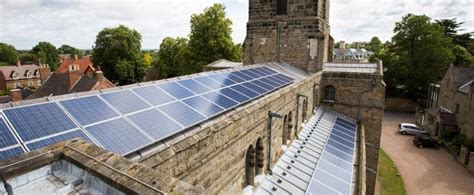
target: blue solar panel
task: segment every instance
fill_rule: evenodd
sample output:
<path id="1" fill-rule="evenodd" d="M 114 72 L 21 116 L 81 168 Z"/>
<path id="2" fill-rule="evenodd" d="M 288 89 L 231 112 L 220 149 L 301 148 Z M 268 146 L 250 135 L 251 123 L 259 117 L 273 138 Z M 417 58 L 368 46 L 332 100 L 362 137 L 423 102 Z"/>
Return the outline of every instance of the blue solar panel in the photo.
<path id="1" fill-rule="evenodd" d="M 184 126 L 187 127 L 198 123 L 205 119 L 205 117 L 188 107 L 184 104 L 180 102 L 175 102 L 170 104 L 169 104 L 159 107 L 159 109 L 177 121 Z"/>
<path id="2" fill-rule="evenodd" d="M 271 76 L 267 77 L 267 78 L 273 82 L 278 84 L 278 86 L 282 86 L 288 84 L 288 82 L 283 81 L 279 79 L 276 75 Z"/>
<path id="3" fill-rule="evenodd" d="M 239 71 L 253 78 L 257 78 L 261 77 L 260 74 L 257 74 L 247 69 L 248 70 L 243 70 Z"/>
<path id="4" fill-rule="evenodd" d="M 219 94 L 220 93 L 240 103 L 242 103 L 249 100 L 250 98 L 244 95 L 240 94 L 240 93 L 229 88 L 226 88 L 219 90 Z"/>
<path id="5" fill-rule="evenodd" d="M 118 154 L 123 155 L 147 145 L 153 142 L 150 139 L 124 119 L 121 118 L 110 121 L 109 121 L 86 128 L 87 131 L 103 146 L 108 150 L 114 152 Z"/>
<path id="6" fill-rule="evenodd" d="M 201 77 L 193 78 L 193 79 L 206 86 L 212 89 L 218 89 L 224 86 L 224 84 L 218 82 L 208 77 L 207 77 L 203 76 L 205 77 Z"/>
<path id="7" fill-rule="evenodd" d="M 247 81 L 254 79 L 256 79 L 245 74 L 240 71 L 237 71 L 232 73 L 243 79 Z"/>
<path id="8" fill-rule="evenodd" d="M 230 88 L 241 93 L 251 98 L 254 98 L 260 95 L 260 94 L 249 89 L 241 85 L 235 85 Z"/>
<path id="9" fill-rule="evenodd" d="M 333 132 L 332 133 L 347 140 L 353 140 L 354 138 L 354 137 L 341 131 L 336 128 L 333 128 Z"/>
<path id="10" fill-rule="evenodd" d="M 333 164 L 324 160 L 322 160 L 318 162 L 318 169 L 322 169 L 329 173 L 346 182 L 347 183 L 351 183 L 352 177 L 352 172 L 348 172 Z"/>
<path id="11" fill-rule="evenodd" d="M 228 98 L 221 94 L 216 92 L 212 92 L 202 95 L 203 97 L 220 106 L 226 109 L 228 109 L 238 104 L 239 103 L 235 101 L 229 98 Z"/>
<path id="12" fill-rule="evenodd" d="M 258 68 L 254 68 L 252 69 L 248 69 L 249 71 L 259 76 L 260 77 L 268 76 L 269 74 L 266 73 L 258 70 Z"/>
<path id="13" fill-rule="evenodd" d="M 263 94 L 269 90 L 267 90 L 262 88 L 250 82 L 245 82 L 247 83 L 240 84 L 260 94 Z"/>
<path id="14" fill-rule="evenodd" d="M 329 139 L 327 144 L 328 144 L 348 154 L 352 154 L 353 152 L 354 151 L 350 148 L 342 144 L 331 139 Z"/>
<path id="15" fill-rule="evenodd" d="M 326 145 L 325 149 L 326 151 L 343 160 L 346 160 L 348 162 L 352 162 L 353 160 L 353 156 L 344 152 L 340 151 L 342 150 L 337 149 L 334 147 L 330 145 Z"/>
<path id="16" fill-rule="evenodd" d="M 9 149 L 1 151 L 0 152 L 0 160 L 5 160 L 19 155 L 25 152 L 23 150 L 19 145 L 18 147 L 16 147 Z"/>
<path id="17" fill-rule="evenodd" d="M 330 139 L 331 139 L 340 143 L 349 148 L 354 149 L 354 143 L 352 141 L 348 141 L 342 138 L 335 135 L 336 134 L 332 134 L 330 135 Z"/>
<path id="18" fill-rule="evenodd" d="M 82 125 L 85 125 L 93 123 L 115 117 L 120 116 L 97 96 L 91 96 L 87 97 L 79 98 L 68 100 L 58 102 L 65 107 L 64 108 Z"/>
<path id="19" fill-rule="evenodd" d="M 356 126 L 356 124 L 348 121 L 341 118 L 337 118 L 336 123 L 343 123 L 351 127 L 355 130 Z"/>
<path id="20" fill-rule="evenodd" d="M 273 87 L 273 88 L 277 88 L 281 86 L 281 85 L 278 84 L 266 77 L 267 78 L 262 78 L 258 80 L 261 81 Z"/>
<path id="21" fill-rule="evenodd" d="M 339 131 L 340 131 L 347 134 L 348 135 L 352 137 L 355 137 L 355 131 L 350 130 L 345 127 L 341 126 L 337 124 L 335 124 L 334 127 L 335 128 Z"/>
<path id="22" fill-rule="evenodd" d="M 175 101 L 175 99 L 166 93 L 162 90 L 153 85 L 148 85 L 150 86 L 146 86 L 132 89 L 132 90 L 144 99 L 153 105 L 159 105 L 173 101 Z"/>
<path id="23" fill-rule="evenodd" d="M 101 98 L 102 97 L 114 107 L 119 111 L 124 114 L 125 114 L 133 112 L 144 109 L 149 107 L 149 105 L 134 94 L 130 91 L 126 90 L 121 90 L 123 91 L 111 92 L 113 93 L 100 94 Z"/>
<path id="24" fill-rule="evenodd" d="M 239 75 L 233 72 L 229 74 L 228 77 L 230 79 L 236 82 L 241 83 L 241 82 L 245 82 L 246 80 L 238 76 Z"/>
<path id="25" fill-rule="evenodd" d="M 127 116 L 127 117 L 141 129 L 151 136 L 155 140 L 160 140 L 173 134 L 177 132 L 183 128 L 175 122 L 157 110 L 155 109 L 151 109 L 141 112 L 137 113 Z"/>
<path id="26" fill-rule="evenodd" d="M 57 143 L 63 141 L 75 138 L 81 138 L 91 143 L 93 143 L 87 135 L 80 130 L 77 130 L 70 132 L 52 137 L 42 140 L 27 144 L 27 146 L 30 150 L 30 151 L 42 148 L 49 145 Z"/>
<path id="27" fill-rule="evenodd" d="M 18 143 L 13 134 L 6 124 L 3 118 L 0 118 L 0 148 L 1 148 L 13 145 L 18 144 Z"/>
<path id="28" fill-rule="evenodd" d="M 228 73 L 223 73 L 219 74 L 209 75 L 209 77 L 221 83 L 225 86 L 232 85 L 236 83 L 236 81 L 231 80 L 229 77 L 230 74 Z"/>
<path id="29" fill-rule="evenodd" d="M 177 82 L 185 87 L 190 90 L 197 94 L 201 94 L 210 91 L 211 89 L 199 83 L 198 82 L 191 79 L 187 79 L 185 80 L 177 81 Z"/>
<path id="30" fill-rule="evenodd" d="M 254 84 L 259 87 L 266 90 L 267 92 L 271 91 L 275 89 L 274 87 L 263 82 L 259 80 L 255 80 L 250 82 L 250 83 Z"/>
<path id="31" fill-rule="evenodd" d="M 46 103 L 44 104 L 39 104 L 31 106 L 21 107 L 10 109 L 4 110 L 5 115 L 6 115 L 19 135 L 24 141 L 28 141 L 34 139 L 46 136 L 67 130 L 72 129 L 77 127 L 73 122 L 60 108 L 56 103 Z"/>
<path id="32" fill-rule="evenodd" d="M 178 99 L 181 99 L 195 95 L 194 94 L 194 93 L 186 89 L 177 83 L 175 82 L 171 82 L 167 83 L 163 83 L 158 85 L 159 87 L 167 92 L 173 96 Z"/>
<path id="33" fill-rule="evenodd" d="M 315 180 L 316 180 L 332 188 L 333 189 L 337 189 L 337 191 L 343 194 L 347 194 L 347 195 L 351 194 L 351 186 L 352 184 L 345 183 L 344 181 L 340 180 L 336 177 L 330 174 L 329 174 L 321 169 L 317 169 L 315 174 L 316 176 Z"/>
<path id="34" fill-rule="evenodd" d="M 207 117 L 211 117 L 225 110 L 218 106 L 199 96 L 197 96 L 195 97 L 184 100 L 183 101 L 184 103 L 197 110 L 201 113 L 205 115 Z"/>
<path id="35" fill-rule="evenodd" d="M 307 190 L 307 193 L 310 195 L 331 195 L 340 194 L 340 193 L 331 188 L 324 184 L 323 184 L 316 180 L 312 179 L 310 184 Z"/>
<path id="36" fill-rule="evenodd" d="M 273 76 L 275 76 L 275 77 L 287 83 L 289 83 L 293 81 L 294 79 L 291 78 L 281 74 L 277 74 Z"/>
<path id="37" fill-rule="evenodd" d="M 269 68 L 265 67 L 259 67 L 258 69 L 262 71 L 268 72 L 266 73 L 268 74 L 276 74 L 277 72 Z"/>

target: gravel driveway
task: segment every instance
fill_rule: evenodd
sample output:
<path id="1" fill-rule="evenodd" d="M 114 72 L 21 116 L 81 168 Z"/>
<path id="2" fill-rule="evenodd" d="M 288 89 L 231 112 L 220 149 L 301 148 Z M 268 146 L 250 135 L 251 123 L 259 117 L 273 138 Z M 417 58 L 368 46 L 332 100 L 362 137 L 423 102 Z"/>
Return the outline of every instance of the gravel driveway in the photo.
<path id="1" fill-rule="evenodd" d="M 412 122 L 414 119 L 414 115 L 410 114 L 386 112 L 384 117 L 383 124 L 381 146 L 384 150 L 394 161 L 403 178 L 405 185 L 408 194 L 412 195 L 425 194 L 433 195 L 438 194 L 442 195 L 453 194 L 474 194 L 474 175 L 470 174 L 462 165 L 453 160 L 453 156 L 442 149 L 438 150 L 428 148 L 420 149 L 414 146 L 413 141 L 413 136 L 407 135 L 405 136 L 398 133 L 398 124 L 402 122 Z"/>

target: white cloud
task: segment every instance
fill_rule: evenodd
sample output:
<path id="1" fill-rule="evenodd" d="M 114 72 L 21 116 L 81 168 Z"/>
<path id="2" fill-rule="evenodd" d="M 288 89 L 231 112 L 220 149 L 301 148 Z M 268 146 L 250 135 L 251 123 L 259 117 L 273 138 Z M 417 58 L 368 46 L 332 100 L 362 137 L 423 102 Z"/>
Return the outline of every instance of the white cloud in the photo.
<path id="1" fill-rule="evenodd" d="M 142 48 L 157 48 L 164 37 L 188 36 L 189 30 L 190 14 L 202 12 L 204 8 L 215 2 L 223 2 L 227 8 L 227 15 L 233 20 L 233 38 L 235 42 L 243 42 L 246 31 L 246 23 L 248 19 L 248 0 L 73 0 L 69 1 L 57 0 L 0 0 L 0 42 L 6 42 L 12 44 L 19 49 L 29 49 L 40 41 L 48 41 L 58 46 L 66 44 L 81 48 L 91 48 L 99 31 L 106 27 L 114 27 L 120 24 L 124 24 L 139 31 L 142 35 Z M 373 36 L 378 36 L 385 40 L 390 39 L 395 22 L 400 20 L 402 16 L 408 13 L 425 14 L 435 19 L 457 17 L 459 21 L 465 21 L 463 28 L 474 32 L 474 19 L 472 11 L 474 7 L 472 0 L 401 0 L 397 1 L 387 0 L 332 0 L 330 21 L 333 37 L 337 40 L 356 41 L 368 40 Z"/>

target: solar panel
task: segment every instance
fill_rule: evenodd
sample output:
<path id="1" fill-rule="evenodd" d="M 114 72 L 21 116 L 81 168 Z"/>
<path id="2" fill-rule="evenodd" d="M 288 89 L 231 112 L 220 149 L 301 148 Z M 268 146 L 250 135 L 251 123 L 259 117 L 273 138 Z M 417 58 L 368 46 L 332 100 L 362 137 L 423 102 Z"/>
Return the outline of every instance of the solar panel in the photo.
<path id="1" fill-rule="evenodd" d="M 115 117 L 120 116 L 97 96 L 89 96 L 87 97 L 77 98 L 68 100 L 60 101 L 59 103 L 64 106 L 64 107 L 81 125 L 85 125 L 93 123 Z"/>
<path id="2" fill-rule="evenodd" d="M 123 91 L 118 91 L 110 93 L 100 94 L 101 97 L 105 99 L 108 103 L 114 107 L 119 111 L 124 114 L 126 114 L 140 110 L 148 108 L 149 106 L 147 103 L 142 100 L 137 96 L 130 91 L 126 90 L 121 90 Z"/>
<path id="3" fill-rule="evenodd" d="M 175 133 L 179 130 L 184 129 L 180 125 L 175 122 L 157 110 L 155 109 L 151 109 L 140 112 L 127 116 L 131 121 L 148 134 L 155 140 L 160 140 L 171 135 Z"/>
<path id="4" fill-rule="evenodd" d="M 218 82 L 206 76 L 201 77 L 193 78 L 193 79 L 206 86 L 207 87 L 211 88 L 212 89 L 218 89 L 224 86 L 224 84 Z"/>
<path id="5" fill-rule="evenodd" d="M 211 93 L 204 94 L 201 96 L 216 104 L 226 109 L 228 109 L 235 106 L 239 104 L 239 103 L 219 93 L 215 92 L 209 92 Z"/>
<path id="6" fill-rule="evenodd" d="M 91 143 L 93 143 L 89 137 L 84 133 L 80 130 L 76 130 L 74 131 L 59 135 L 48 138 L 42 140 L 27 144 L 27 148 L 28 147 L 30 151 L 42 148 L 49 145 L 63 141 L 75 138 L 81 138 Z"/>
<path id="7" fill-rule="evenodd" d="M 267 90 L 262 88 L 250 82 L 245 82 L 247 83 L 240 84 L 260 94 L 263 94 L 269 90 Z"/>
<path id="8" fill-rule="evenodd" d="M 141 97 L 153 105 L 159 105 L 170 102 L 175 101 L 175 99 L 171 96 L 164 92 L 164 91 L 153 85 L 149 85 L 149 86 L 140 87 L 132 89 L 135 93 L 136 93 Z"/>
<path id="9" fill-rule="evenodd" d="M 18 144 L 18 143 L 10 129 L 7 126 L 3 118 L 0 118 L 0 148 L 3 148 L 9 146 Z"/>
<path id="10" fill-rule="evenodd" d="M 236 91 L 229 88 L 225 88 L 218 91 L 218 92 L 240 103 L 242 103 L 248 101 L 250 98 Z"/>
<path id="11" fill-rule="evenodd" d="M 340 194 L 339 192 L 320 182 L 316 180 L 312 179 L 310 185 L 309 189 L 307 191 L 309 195 L 319 195 L 328 194 L 326 195 L 333 194 Z"/>
<path id="12" fill-rule="evenodd" d="M 0 160 L 5 160 L 19 155 L 25 152 L 23 150 L 20 146 L 17 147 L 11 148 L 6 150 L 0 151 Z"/>
<path id="13" fill-rule="evenodd" d="M 210 117 L 215 116 L 215 115 L 224 111 L 224 109 L 220 107 L 213 103 L 212 103 L 205 99 L 199 96 L 198 96 L 184 100 L 183 101 L 184 103 L 193 108 L 197 110 L 201 113 L 205 115 L 206 117 Z"/>
<path id="14" fill-rule="evenodd" d="M 245 74 L 240 71 L 236 71 L 234 72 L 233 73 L 233 74 L 247 81 L 254 79 L 256 79 Z"/>
<path id="15" fill-rule="evenodd" d="M 259 76 L 260 77 L 264 77 L 269 75 L 271 75 L 265 72 L 259 71 L 258 68 L 253 68 L 255 69 L 249 69 L 247 70 Z"/>
<path id="16" fill-rule="evenodd" d="M 246 80 L 240 77 L 236 74 L 233 72 L 229 74 L 228 77 L 230 79 L 238 83 L 245 82 Z"/>
<path id="17" fill-rule="evenodd" d="M 254 98 L 260 95 L 260 94 L 245 87 L 241 85 L 235 85 L 229 88 L 233 89 L 231 90 L 237 91 L 241 93 L 246 96 L 251 97 L 249 98 Z"/>
<path id="18" fill-rule="evenodd" d="M 136 128 L 129 123 L 123 118 L 116 119 L 85 128 L 98 142 L 108 150 L 114 152 L 118 154 L 123 155 L 142 147 L 152 143 L 152 140 L 145 135 Z"/>
<path id="19" fill-rule="evenodd" d="M 180 85 L 175 82 L 171 82 L 167 83 L 163 83 L 158 85 L 159 87 L 167 92 L 173 96 L 177 99 L 181 99 L 195 95 L 194 94 L 194 93 L 186 89 Z"/>
<path id="20" fill-rule="evenodd" d="M 263 78 L 259 79 L 259 81 L 261 81 L 271 86 L 273 87 L 271 88 L 277 88 L 281 86 L 282 85 L 280 85 L 277 83 L 276 83 L 268 78 L 269 77 Z"/>
<path id="21" fill-rule="evenodd" d="M 181 124 L 186 127 L 189 127 L 202 121 L 206 118 L 205 117 L 188 107 L 184 104 L 180 102 L 176 102 L 169 104 L 159 107 L 159 109 L 177 121 Z"/>
<path id="22" fill-rule="evenodd" d="M 263 82 L 259 80 L 256 80 L 249 82 L 261 88 L 266 90 L 266 92 L 268 92 L 274 90 L 274 87 Z"/>
<path id="23" fill-rule="evenodd" d="M 192 91 L 196 94 L 201 94 L 210 91 L 211 89 L 199 83 L 198 82 L 191 79 L 185 79 L 187 80 L 176 81 L 180 84 L 188 89 Z"/>
<path id="24" fill-rule="evenodd" d="M 209 75 L 209 77 L 219 82 L 220 83 L 221 83 L 225 86 L 227 86 L 232 85 L 236 83 L 236 81 L 231 80 L 229 77 L 230 74 L 228 73 L 221 73 L 223 74 L 219 74 Z"/>
<path id="25" fill-rule="evenodd" d="M 261 77 L 260 74 L 257 74 L 247 69 L 245 70 L 239 71 L 253 78 L 257 78 Z"/>
<path id="26" fill-rule="evenodd" d="M 266 67 L 259 67 L 256 69 L 260 69 L 259 70 L 267 72 L 267 74 L 274 74 L 279 73 Z"/>
<path id="27" fill-rule="evenodd" d="M 38 138 L 50 135 L 71 129 L 78 128 L 73 122 L 61 109 L 56 103 L 45 103 L 30 106 L 20 107 L 4 110 L 5 115 L 9 120 L 23 141 L 27 141 Z"/>

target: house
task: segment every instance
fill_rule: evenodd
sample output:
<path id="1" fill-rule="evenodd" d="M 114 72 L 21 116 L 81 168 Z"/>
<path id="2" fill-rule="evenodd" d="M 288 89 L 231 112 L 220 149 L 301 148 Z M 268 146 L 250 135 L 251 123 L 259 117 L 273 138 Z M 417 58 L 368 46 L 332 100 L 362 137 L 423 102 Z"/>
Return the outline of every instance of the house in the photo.
<path id="1" fill-rule="evenodd" d="M 41 84 L 41 71 L 43 71 L 43 77 L 45 77 L 50 73 L 49 68 L 45 65 L 28 64 L 22 65 L 19 60 L 16 65 L 0 66 L 0 90 L 6 90 L 25 87 L 38 88 Z"/>
<path id="2" fill-rule="evenodd" d="M 79 59 L 77 55 L 74 55 L 74 58 L 63 57 L 58 68 L 57 68 L 56 72 L 63 73 L 67 73 L 68 69 L 69 69 L 70 65 L 77 65 L 82 74 L 89 74 L 89 75 L 93 73 L 95 68 L 94 67 L 92 63 L 91 59 L 89 56 L 85 56 Z"/>
<path id="3" fill-rule="evenodd" d="M 103 76 L 103 72 L 99 70 L 96 70 L 90 65 L 86 68 L 81 69 L 81 66 L 78 64 L 70 64 L 67 71 L 65 73 L 61 72 L 55 72 L 50 75 L 45 81 L 41 87 L 37 89 L 34 93 L 26 99 L 32 99 L 50 96 L 54 96 L 77 92 L 91 91 L 115 87 L 113 83 Z"/>
<path id="4" fill-rule="evenodd" d="M 349 49 L 343 48 L 339 48 L 341 49 L 334 49 L 333 52 L 333 61 L 339 63 L 368 63 L 370 58 L 374 53 L 365 49 L 361 49 L 357 48 L 358 49 L 352 48 L 347 48 Z"/>

